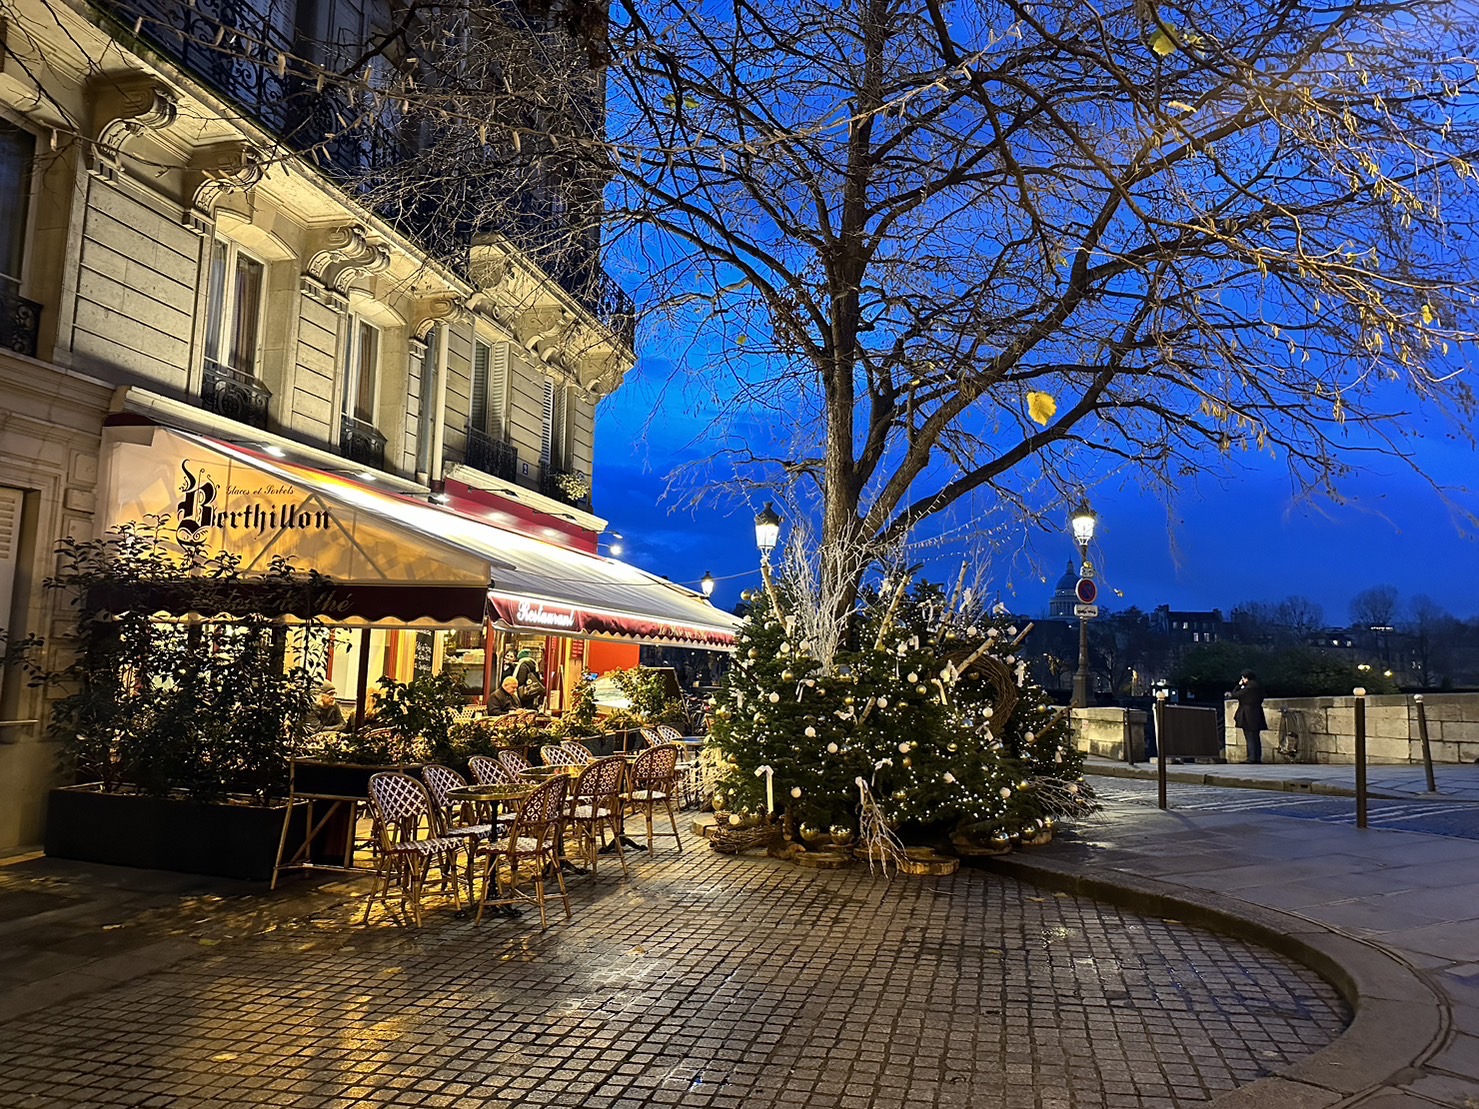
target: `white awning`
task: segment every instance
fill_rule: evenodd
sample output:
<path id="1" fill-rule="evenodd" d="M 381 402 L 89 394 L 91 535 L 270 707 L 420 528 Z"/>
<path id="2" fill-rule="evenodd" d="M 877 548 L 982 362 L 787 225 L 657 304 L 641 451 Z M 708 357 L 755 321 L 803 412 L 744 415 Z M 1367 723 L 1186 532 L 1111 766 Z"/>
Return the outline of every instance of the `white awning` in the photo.
<path id="1" fill-rule="evenodd" d="M 481 506 L 467 502 L 444 506 L 189 432 L 136 424 L 109 428 L 108 524 L 168 515 L 172 531 L 240 557 L 246 570 L 265 570 L 276 556 L 291 557 L 299 569 L 315 568 L 341 586 L 338 617 L 365 622 L 448 623 L 491 616 L 508 627 L 544 633 L 720 649 L 732 648 L 738 618 L 714 608 L 701 594 L 614 559 L 552 543 L 498 525 Z"/>

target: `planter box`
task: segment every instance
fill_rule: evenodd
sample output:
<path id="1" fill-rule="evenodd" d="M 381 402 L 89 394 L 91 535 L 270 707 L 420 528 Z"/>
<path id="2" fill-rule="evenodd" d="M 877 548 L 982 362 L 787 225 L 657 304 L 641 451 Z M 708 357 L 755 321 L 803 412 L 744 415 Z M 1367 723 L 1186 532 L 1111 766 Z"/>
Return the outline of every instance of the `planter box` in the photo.
<path id="1" fill-rule="evenodd" d="M 284 801 L 267 807 L 227 804 L 201 804 L 185 800 L 101 792 L 97 786 L 58 787 L 49 792 L 43 847 L 49 856 L 90 862 L 252 880 L 271 880 L 287 806 Z M 289 830 L 290 847 L 302 842 L 305 806 L 298 805 Z"/>
<path id="2" fill-rule="evenodd" d="M 368 794 L 368 781 L 373 774 L 384 772 L 393 772 L 418 777 L 422 764 L 372 765 L 333 762 L 309 759 L 299 759 L 295 761 L 294 788 L 297 794 L 312 794 L 365 799 Z"/>

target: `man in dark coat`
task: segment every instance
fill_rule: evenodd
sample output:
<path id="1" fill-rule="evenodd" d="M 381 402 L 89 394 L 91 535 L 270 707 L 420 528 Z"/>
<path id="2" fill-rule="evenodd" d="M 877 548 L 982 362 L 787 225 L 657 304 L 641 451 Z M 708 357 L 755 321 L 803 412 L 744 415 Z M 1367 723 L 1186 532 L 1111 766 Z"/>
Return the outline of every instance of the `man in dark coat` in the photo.
<path id="1" fill-rule="evenodd" d="M 1243 732 L 1248 754 L 1247 761 L 1252 764 L 1261 764 L 1261 733 L 1267 726 L 1263 706 L 1263 690 L 1252 670 L 1243 670 L 1237 688 L 1227 696 L 1236 699 L 1237 703 L 1233 724 Z"/>
<path id="2" fill-rule="evenodd" d="M 500 687 L 489 697 L 486 710 L 488 715 L 499 715 L 519 709 L 531 707 L 521 695 L 517 681 L 512 675 L 504 679 Z"/>

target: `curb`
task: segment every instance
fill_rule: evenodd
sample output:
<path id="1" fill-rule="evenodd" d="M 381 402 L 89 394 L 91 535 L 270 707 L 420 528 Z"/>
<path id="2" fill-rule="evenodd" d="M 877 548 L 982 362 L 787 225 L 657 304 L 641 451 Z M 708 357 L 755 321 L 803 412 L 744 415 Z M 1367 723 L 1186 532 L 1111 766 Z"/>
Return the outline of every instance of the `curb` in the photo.
<path id="1" fill-rule="evenodd" d="M 1084 862 L 1016 854 L 963 860 L 964 864 L 1046 888 L 1078 895 L 1212 930 L 1266 947 L 1304 965 L 1335 987 L 1353 1008 L 1353 1021 L 1333 1043 L 1274 1074 L 1208 1101 L 1208 1109 L 1325 1109 L 1356 1094 L 1377 1091 L 1399 1080 L 1410 1081 L 1414 1069 L 1439 1046 L 1451 1023 L 1446 1005 L 1411 966 L 1386 951 L 1310 921 L 1213 892 L 1197 892 L 1194 900 L 1184 888 L 1120 871 L 1091 872 Z"/>
<path id="2" fill-rule="evenodd" d="M 1332 784 L 1309 778 L 1293 779 L 1264 779 L 1226 776 L 1179 769 L 1167 771 L 1167 781 L 1182 784 L 1236 788 L 1311 795 L 1355 797 L 1355 788 Z M 1084 767 L 1085 776 L 1135 779 L 1155 782 L 1158 778 L 1155 770 L 1126 765 L 1095 766 Z M 1367 797 L 1384 800 L 1443 799 L 1443 794 L 1416 794 L 1404 791 L 1376 789 L 1367 789 Z"/>

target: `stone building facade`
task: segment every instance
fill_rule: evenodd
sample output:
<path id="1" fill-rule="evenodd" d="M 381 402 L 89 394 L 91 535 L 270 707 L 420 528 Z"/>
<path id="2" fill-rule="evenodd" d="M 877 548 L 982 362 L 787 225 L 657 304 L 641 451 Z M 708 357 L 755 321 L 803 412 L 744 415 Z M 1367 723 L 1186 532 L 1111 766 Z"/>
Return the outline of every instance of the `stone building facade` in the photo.
<path id="1" fill-rule="evenodd" d="M 596 401 L 619 385 L 634 359 L 632 302 L 598 269 L 577 287 L 493 233 L 470 243 L 462 265 L 448 266 L 429 256 L 415 237 L 371 212 L 321 160 L 297 155 L 266 123 L 268 108 L 180 49 L 168 50 L 85 0 L 20 0 L 19 17 L 0 25 L 0 384 L 0 629 L 45 637 L 52 657 L 65 649 L 65 619 L 44 587 L 58 539 L 92 535 L 108 422 L 139 416 L 406 493 L 438 497 L 450 482 L 505 503 L 526 523 L 592 549 L 605 523 L 590 511 Z M 45 791 L 55 778 L 55 750 L 43 739 L 43 696 L 12 666 L 0 687 L 0 853 L 38 840 Z"/>

